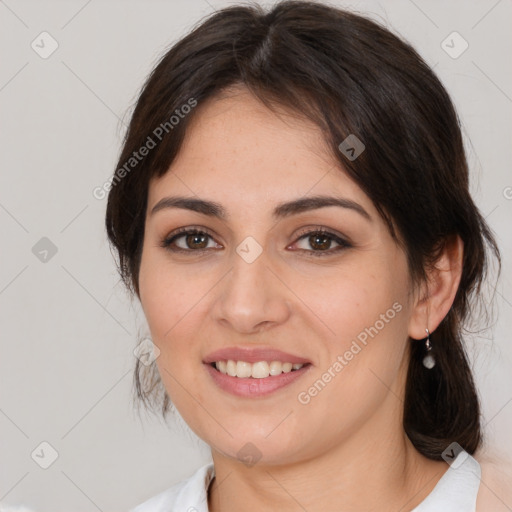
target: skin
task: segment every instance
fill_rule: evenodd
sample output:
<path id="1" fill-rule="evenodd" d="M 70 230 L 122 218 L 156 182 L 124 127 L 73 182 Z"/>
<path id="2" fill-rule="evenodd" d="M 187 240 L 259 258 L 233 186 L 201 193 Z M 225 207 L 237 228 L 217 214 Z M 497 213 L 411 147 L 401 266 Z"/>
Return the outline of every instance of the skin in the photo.
<path id="1" fill-rule="evenodd" d="M 405 254 L 396 244 L 371 201 L 330 156 L 317 126 L 282 111 L 278 117 L 242 88 L 199 105 L 180 152 L 166 175 L 150 183 L 143 249 L 139 280 L 140 298 L 153 340 L 161 352 L 156 362 L 169 397 L 192 430 L 210 445 L 217 475 L 209 491 L 208 505 L 211 511 L 251 510 L 372 511 L 411 510 L 427 496 L 449 466 L 423 457 L 408 439 L 401 424 L 409 344 L 425 337 L 426 326 L 432 333 L 450 309 L 460 280 L 463 247 L 459 237 L 448 242 L 427 283 L 414 289 L 409 274 Z M 305 376 L 268 397 L 244 398 L 230 395 L 216 387 L 201 362 L 212 350 L 235 346 L 272 347 L 310 359 L 312 365 Z M 308 389 L 348 349 L 357 335 L 373 324 L 397 302 L 402 308 L 306 406 L 298 401 L 297 394 Z M 278 203 L 318 194 L 345 197 L 360 204 L 370 215 L 371 222 L 353 210 L 334 206 L 308 211 L 275 221 L 270 213 Z M 189 210 L 170 208 L 150 214 L 154 204 L 168 195 L 182 195 L 215 201 L 226 209 L 230 218 L 222 220 Z M 173 253 L 159 244 L 179 227 L 198 227 L 211 233 L 206 252 Z M 301 235 L 305 228 L 322 228 L 341 235 L 352 245 L 334 253 L 337 243 L 333 241 L 328 256 L 310 255 L 316 249 Z M 250 265 L 235 250 L 247 236 L 252 236 L 264 250 Z M 249 441 L 256 447 L 261 457 L 255 465 L 245 465 L 236 455 Z M 175 243 L 187 248 L 185 236 Z"/>
<path id="2" fill-rule="evenodd" d="M 481 448 L 475 455 L 481 466 L 481 483 L 477 498 L 476 508 L 477 512 L 484 512 L 488 511 L 499 512 L 510 512 L 512 509 L 512 491 L 511 487 L 512 479 L 512 462 L 504 458 L 498 453 L 494 453 L 490 450 L 485 451 Z"/>

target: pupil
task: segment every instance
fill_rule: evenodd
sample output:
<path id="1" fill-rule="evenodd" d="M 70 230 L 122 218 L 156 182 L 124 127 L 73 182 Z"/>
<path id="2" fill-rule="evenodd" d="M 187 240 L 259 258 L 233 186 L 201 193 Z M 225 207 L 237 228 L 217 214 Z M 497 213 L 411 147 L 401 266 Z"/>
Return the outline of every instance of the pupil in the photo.
<path id="1" fill-rule="evenodd" d="M 192 234 L 187 236 L 187 245 L 191 248 L 195 247 L 198 248 L 205 248 L 207 244 L 206 240 L 206 236 L 202 234 Z M 199 245 L 194 245 L 197 243 Z M 202 238 L 202 243 L 201 241 Z"/>
<path id="2" fill-rule="evenodd" d="M 310 243 L 313 248 L 322 249 L 328 249 L 330 245 L 330 240 L 328 236 L 320 234 L 315 234 L 310 237 Z M 323 243 L 320 241 L 323 240 Z"/>

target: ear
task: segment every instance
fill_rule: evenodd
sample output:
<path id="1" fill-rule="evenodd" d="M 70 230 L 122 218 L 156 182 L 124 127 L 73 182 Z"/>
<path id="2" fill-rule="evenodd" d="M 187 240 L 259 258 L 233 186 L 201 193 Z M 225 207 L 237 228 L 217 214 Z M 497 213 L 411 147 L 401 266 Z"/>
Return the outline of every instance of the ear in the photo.
<path id="1" fill-rule="evenodd" d="M 464 245 L 460 236 L 454 235 L 446 239 L 441 253 L 432 268 L 427 271 L 427 281 L 423 283 L 418 297 L 413 307 L 408 334 L 413 339 L 422 339 L 426 337 L 425 328 L 429 329 L 430 333 L 434 332 L 450 310 L 457 292 L 461 277 L 462 271 Z"/>

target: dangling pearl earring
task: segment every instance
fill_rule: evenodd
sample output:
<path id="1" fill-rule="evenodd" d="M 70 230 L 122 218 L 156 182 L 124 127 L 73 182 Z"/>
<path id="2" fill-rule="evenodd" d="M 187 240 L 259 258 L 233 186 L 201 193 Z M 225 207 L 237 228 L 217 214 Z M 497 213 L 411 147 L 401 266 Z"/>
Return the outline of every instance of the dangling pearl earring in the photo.
<path id="1" fill-rule="evenodd" d="M 427 338 L 425 344 L 426 349 L 427 353 L 424 358 L 423 361 L 423 365 L 428 369 L 432 369 L 435 365 L 436 364 L 434 356 L 430 353 L 432 349 L 432 346 L 430 340 L 430 334 L 428 329 L 425 329 L 427 334 Z"/>

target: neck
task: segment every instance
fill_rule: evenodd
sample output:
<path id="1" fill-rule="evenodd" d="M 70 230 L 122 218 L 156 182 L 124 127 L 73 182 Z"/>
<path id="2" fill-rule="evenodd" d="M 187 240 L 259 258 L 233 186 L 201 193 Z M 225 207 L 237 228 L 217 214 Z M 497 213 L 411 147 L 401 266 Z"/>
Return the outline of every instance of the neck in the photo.
<path id="1" fill-rule="evenodd" d="M 416 450 L 401 427 L 401 416 L 394 407 L 387 407 L 383 405 L 378 412 L 343 443 L 326 447 L 322 453 L 314 458 L 286 464 L 259 462 L 250 468 L 237 460 L 225 456 L 214 450 L 212 452 L 216 476 L 209 490 L 208 504 L 210 512 L 253 511 L 263 512 L 278 510 L 285 512 L 303 509 L 309 512 L 332 510 L 347 512 L 366 511 L 393 512 L 411 510 L 425 499 L 448 468 L 446 463 L 429 460 Z"/>

